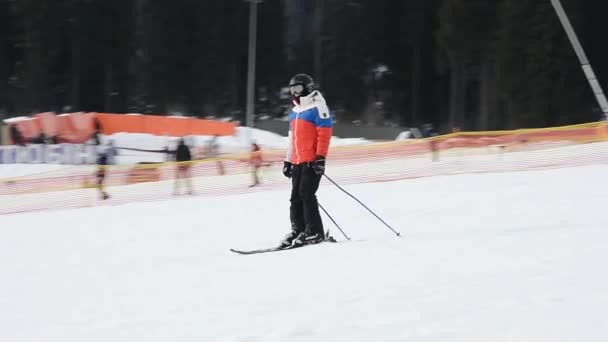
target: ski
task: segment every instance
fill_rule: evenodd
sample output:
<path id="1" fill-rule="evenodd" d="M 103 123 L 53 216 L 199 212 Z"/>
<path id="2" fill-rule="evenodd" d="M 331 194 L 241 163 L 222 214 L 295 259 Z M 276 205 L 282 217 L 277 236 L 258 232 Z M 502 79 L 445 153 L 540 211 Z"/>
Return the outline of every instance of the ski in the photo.
<path id="1" fill-rule="evenodd" d="M 244 250 L 230 249 L 230 251 L 236 253 L 244 255 L 266 253 L 292 249 L 304 246 L 305 245 L 300 245 L 296 246 L 292 245 L 291 246 L 283 247 L 279 246 L 277 247 L 261 249 L 253 250 Z"/>
<path id="2" fill-rule="evenodd" d="M 334 243 L 337 242 L 333 237 L 329 236 L 324 240 L 317 243 L 307 243 L 299 245 L 292 245 L 285 247 L 278 246 L 276 247 L 260 249 L 252 250 L 244 250 L 230 249 L 230 251 L 235 253 L 244 255 L 257 254 L 282 251 L 286 250 L 290 250 L 307 246 L 321 244 L 319 243 L 330 242 Z"/>

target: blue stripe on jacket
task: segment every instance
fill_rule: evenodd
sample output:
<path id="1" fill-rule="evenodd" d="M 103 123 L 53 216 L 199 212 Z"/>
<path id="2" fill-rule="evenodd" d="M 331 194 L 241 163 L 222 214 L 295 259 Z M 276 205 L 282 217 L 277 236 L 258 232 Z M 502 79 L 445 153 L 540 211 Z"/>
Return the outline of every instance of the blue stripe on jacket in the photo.
<path id="1" fill-rule="evenodd" d="M 319 115 L 319 111 L 317 107 L 314 107 L 298 113 L 297 113 L 292 110 L 289 115 L 289 122 L 297 118 L 308 122 L 313 123 L 318 127 L 332 127 L 333 125 L 330 113 L 323 113 L 324 119 Z M 291 124 L 289 128 L 291 130 Z"/>

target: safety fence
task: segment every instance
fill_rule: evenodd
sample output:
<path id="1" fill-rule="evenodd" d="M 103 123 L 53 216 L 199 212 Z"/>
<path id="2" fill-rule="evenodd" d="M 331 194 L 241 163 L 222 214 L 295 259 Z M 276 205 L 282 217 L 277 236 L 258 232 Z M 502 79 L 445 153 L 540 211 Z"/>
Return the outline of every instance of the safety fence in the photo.
<path id="1" fill-rule="evenodd" d="M 21 117 L 5 120 L 9 125 L 3 135 L 11 136 L 9 128 L 16 129 L 25 142 L 48 139 L 61 143 L 82 143 L 90 139 L 95 132 L 107 135 L 119 132 L 134 133 L 142 133 L 158 135 L 183 137 L 189 135 L 234 135 L 236 128 L 236 123 L 201 119 L 190 117 L 155 115 L 102 113 L 84 112 L 68 113 L 57 115 L 53 112 L 45 112 L 36 114 L 30 117 Z M 20 142 L 6 141 L 12 144 Z"/>
<path id="2" fill-rule="evenodd" d="M 400 180 L 412 178 L 469 173 L 522 171 L 601 164 L 608 164 L 608 126 L 603 122 L 582 125 L 542 129 L 489 132 L 464 132 L 424 139 L 338 147 L 331 148 L 327 164 L 327 173 L 336 181 L 344 185 L 371 182 Z M 104 182 L 106 190 L 111 196 L 108 200 L 101 200 L 97 187 L 97 176 L 99 169 L 94 165 L 57 166 L 51 171 L 12 177 L 0 178 L 0 214 L 5 214 L 52 209 L 60 209 L 122 204 L 131 202 L 154 201 L 189 196 L 185 182 L 176 180 L 177 164 L 168 162 L 107 166 Z M 259 170 L 261 184 L 253 188 L 253 169 L 248 154 L 229 155 L 203 160 L 195 160 L 190 164 L 189 172 L 192 182 L 192 196 L 209 196 L 233 194 L 244 194 L 262 190 L 287 189 L 291 183 L 280 174 L 285 150 L 262 150 L 263 162 Z"/>

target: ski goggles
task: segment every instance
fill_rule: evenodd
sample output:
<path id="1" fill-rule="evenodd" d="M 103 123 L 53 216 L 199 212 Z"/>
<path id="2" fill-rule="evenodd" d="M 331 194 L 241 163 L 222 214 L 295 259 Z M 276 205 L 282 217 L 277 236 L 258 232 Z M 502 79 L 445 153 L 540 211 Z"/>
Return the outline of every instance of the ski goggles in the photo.
<path id="1" fill-rule="evenodd" d="M 304 86 L 301 84 L 294 84 L 296 85 L 290 85 L 289 87 L 291 95 L 298 96 L 302 94 L 304 90 Z"/>

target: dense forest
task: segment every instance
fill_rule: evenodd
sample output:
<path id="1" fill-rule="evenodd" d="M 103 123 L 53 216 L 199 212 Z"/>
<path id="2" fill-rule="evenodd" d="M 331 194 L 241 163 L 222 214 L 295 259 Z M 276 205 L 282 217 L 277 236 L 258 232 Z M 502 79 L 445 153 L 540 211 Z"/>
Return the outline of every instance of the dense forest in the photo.
<path id="1" fill-rule="evenodd" d="M 282 116 L 286 99 L 281 92 L 292 74 L 302 72 L 312 74 L 324 94 L 338 121 L 350 122 L 356 120 L 369 124 L 415 126 L 430 122 L 445 132 L 454 129 L 471 130 L 550 126 L 600 120 L 601 114 L 574 53 L 549 0 L 263 0 L 258 6 L 256 97 L 256 114 L 272 117 Z M 239 0 L 0 0 L 0 118 L 44 111 L 86 111 L 128 113 L 181 114 L 204 117 L 230 117 L 244 122 L 246 95 L 249 2 Z M 591 0 L 561 0 L 605 89 L 608 84 L 608 49 L 604 43 L 605 22 L 603 18 L 608 11 L 608 2 Z"/>

